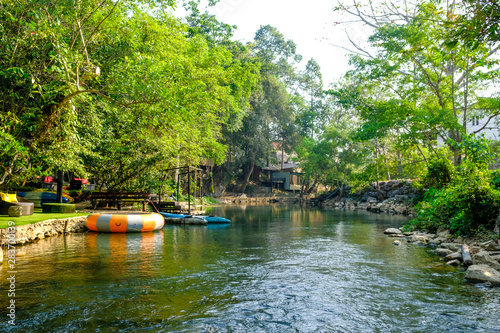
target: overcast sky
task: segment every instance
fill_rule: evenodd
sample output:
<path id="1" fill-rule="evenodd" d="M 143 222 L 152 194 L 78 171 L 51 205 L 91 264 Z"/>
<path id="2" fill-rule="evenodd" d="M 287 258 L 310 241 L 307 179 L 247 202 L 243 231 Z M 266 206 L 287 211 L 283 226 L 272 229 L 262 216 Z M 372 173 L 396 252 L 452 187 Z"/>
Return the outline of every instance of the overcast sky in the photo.
<path id="1" fill-rule="evenodd" d="M 310 58 L 314 58 L 321 67 L 325 86 L 341 76 L 347 69 L 347 51 L 331 45 L 338 44 L 349 46 L 342 28 L 332 23 L 342 20 L 339 13 L 333 12 L 333 6 L 338 3 L 334 0 L 244 0 L 221 0 L 219 4 L 210 10 L 221 21 L 238 27 L 234 38 L 246 43 L 253 40 L 255 33 L 261 25 L 270 25 L 276 28 L 288 39 L 293 40 L 297 46 L 297 53 L 303 56 L 302 66 L 304 66 Z"/>

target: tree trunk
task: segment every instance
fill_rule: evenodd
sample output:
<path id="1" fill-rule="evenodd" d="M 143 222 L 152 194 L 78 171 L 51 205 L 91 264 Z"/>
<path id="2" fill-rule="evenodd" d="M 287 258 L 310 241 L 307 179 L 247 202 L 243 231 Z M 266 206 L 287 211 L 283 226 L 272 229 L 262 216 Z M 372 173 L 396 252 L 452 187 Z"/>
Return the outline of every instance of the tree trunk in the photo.
<path id="1" fill-rule="evenodd" d="M 251 175 L 252 175 L 255 163 L 253 159 L 250 164 L 250 166 L 247 175 L 246 175 L 244 183 L 242 185 L 240 192 L 243 194 L 245 191 L 250 179 Z"/>

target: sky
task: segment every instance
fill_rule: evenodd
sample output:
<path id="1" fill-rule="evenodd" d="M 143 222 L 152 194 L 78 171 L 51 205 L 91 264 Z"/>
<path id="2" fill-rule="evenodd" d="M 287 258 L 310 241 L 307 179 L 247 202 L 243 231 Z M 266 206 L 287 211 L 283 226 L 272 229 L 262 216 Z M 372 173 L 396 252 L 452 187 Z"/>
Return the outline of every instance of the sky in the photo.
<path id="1" fill-rule="evenodd" d="M 285 38 L 293 40 L 297 46 L 297 53 L 304 57 L 300 65 L 305 66 L 309 59 L 314 58 L 321 67 L 325 89 L 329 83 L 339 78 L 348 68 L 347 50 L 331 45 L 338 44 L 349 47 L 343 28 L 333 23 L 342 20 L 340 14 L 333 11 L 333 7 L 338 3 L 334 0 L 311 0 L 307 1 L 289 0 L 220 0 L 219 4 L 209 10 L 216 15 L 217 19 L 222 22 L 237 26 L 234 39 L 245 43 L 253 40 L 255 33 L 261 25 L 271 25 L 283 34 Z M 176 15 L 182 15 L 181 11 L 177 11 Z"/>

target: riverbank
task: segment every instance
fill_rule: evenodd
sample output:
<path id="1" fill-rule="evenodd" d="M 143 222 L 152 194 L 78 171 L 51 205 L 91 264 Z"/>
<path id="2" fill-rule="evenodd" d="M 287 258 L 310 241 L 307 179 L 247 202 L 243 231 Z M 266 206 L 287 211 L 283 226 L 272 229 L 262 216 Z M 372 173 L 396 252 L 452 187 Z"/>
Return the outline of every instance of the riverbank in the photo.
<path id="1" fill-rule="evenodd" d="M 217 200 L 220 204 L 229 205 L 257 205 L 274 203 L 295 204 L 304 204 L 311 200 L 309 196 L 300 197 L 298 196 L 277 196 L 279 195 L 271 196 L 249 196 L 242 194 L 243 195 L 226 196 L 217 198 Z"/>
<path id="2" fill-rule="evenodd" d="M 401 245 L 402 240 L 411 243 L 434 248 L 437 255 L 443 258 L 447 265 L 459 267 L 465 271 L 465 279 L 473 283 L 479 283 L 486 287 L 495 286 L 500 286 L 500 247 L 499 240 L 486 239 L 478 237 L 470 239 L 465 239 L 461 237 L 454 238 L 448 231 L 443 231 L 438 233 L 412 232 L 403 232 L 399 229 L 389 228 L 384 233 L 397 239 L 392 243 L 397 246 Z"/>
<path id="3" fill-rule="evenodd" d="M 336 197 L 322 201 L 311 200 L 311 205 L 319 205 L 323 207 L 328 207 L 336 209 L 357 210 L 365 210 L 380 213 L 384 213 L 406 215 L 411 217 L 415 216 L 414 204 L 417 198 L 423 194 L 423 191 L 413 187 L 411 180 L 396 180 L 392 181 L 382 181 L 377 183 L 373 183 L 369 186 L 353 194 L 350 194 L 350 188 L 345 188 L 344 192 L 348 192 L 348 196 L 340 199 Z"/>
<path id="4" fill-rule="evenodd" d="M 30 242 L 59 234 L 83 232 L 87 230 L 84 224 L 87 218 L 87 214 L 81 216 L 61 219 L 52 219 L 40 222 L 18 226 L 11 226 L 15 228 L 15 238 L 11 238 L 13 234 L 9 228 L 0 229 L 0 246 L 4 247 L 8 245 L 22 245 Z"/>

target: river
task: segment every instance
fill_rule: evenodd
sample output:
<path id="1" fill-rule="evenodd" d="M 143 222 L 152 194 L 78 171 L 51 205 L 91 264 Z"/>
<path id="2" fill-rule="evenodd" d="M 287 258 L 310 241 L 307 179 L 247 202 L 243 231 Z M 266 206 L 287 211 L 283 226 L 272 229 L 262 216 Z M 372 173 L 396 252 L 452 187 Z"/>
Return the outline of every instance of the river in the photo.
<path id="1" fill-rule="evenodd" d="M 7 266 L 4 262 L 0 275 L 2 283 L 0 331 L 11 332 L 277 332 L 500 332 L 500 288 L 491 289 L 475 286 L 464 281 L 464 272 L 446 265 L 428 248 L 406 243 L 396 247 L 383 232 L 387 227 L 399 227 L 406 219 L 400 216 L 379 215 L 366 212 L 326 210 L 292 206 L 238 206 L 217 208 L 215 212 L 232 220 L 232 225 L 196 226 L 168 225 L 158 232 L 138 234 L 108 234 L 86 233 L 52 237 L 18 248 L 26 254 L 16 259 L 16 327 L 8 325 Z"/>

